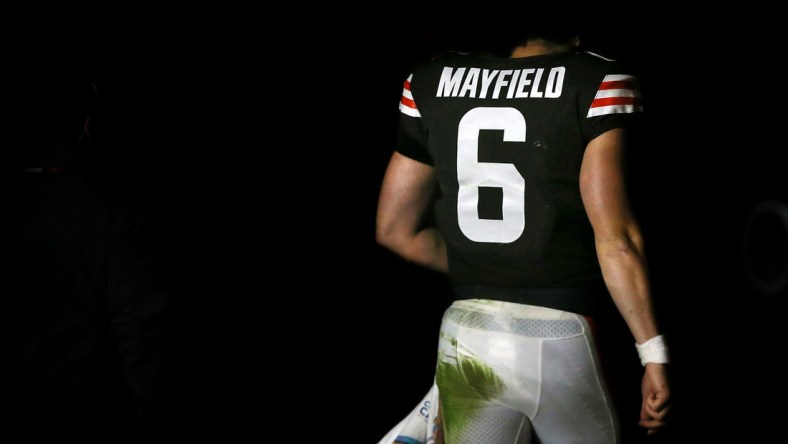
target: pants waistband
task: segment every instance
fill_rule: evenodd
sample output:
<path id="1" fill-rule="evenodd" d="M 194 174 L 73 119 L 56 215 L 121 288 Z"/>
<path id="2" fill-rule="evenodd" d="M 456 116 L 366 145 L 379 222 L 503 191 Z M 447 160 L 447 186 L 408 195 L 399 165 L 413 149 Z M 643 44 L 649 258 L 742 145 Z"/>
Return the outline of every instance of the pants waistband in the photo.
<path id="1" fill-rule="evenodd" d="M 546 307 L 575 313 L 586 316 L 594 316 L 595 299 L 599 296 L 599 290 L 592 287 L 573 287 L 539 288 L 509 287 L 479 284 L 459 284 L 454 286 L 455 298 L 459 300 L 472 299 L 485 299 Z"/>

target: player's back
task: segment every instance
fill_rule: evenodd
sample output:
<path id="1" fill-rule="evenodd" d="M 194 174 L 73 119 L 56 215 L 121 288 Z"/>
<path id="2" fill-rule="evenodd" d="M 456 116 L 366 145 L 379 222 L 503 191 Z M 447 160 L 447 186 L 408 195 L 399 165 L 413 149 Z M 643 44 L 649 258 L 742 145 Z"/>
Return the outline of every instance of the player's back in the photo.
<path id="1" fill-rule="evenodd" d="M 589 53 L 570 52 L 521 58 L 502 58 L 485 55 L 447 54 L 416 67 L 406 83 L 400 108 L 402 112 L 398 150 L 405 155 L 435 166 L 441 191 L 436 207 L 436 219 L 448 244 L 450 276 L 454 284 L 485 284 L 529 288 L 580 287 L 599 284 L 601 277 L 596 256 L 592 229 L 585 213 L 579 190 L 579 173 L 587 142 L 608 130 L 626 125 L 636 112 L 641 110 L 636 79 L 617 63 Z"/>

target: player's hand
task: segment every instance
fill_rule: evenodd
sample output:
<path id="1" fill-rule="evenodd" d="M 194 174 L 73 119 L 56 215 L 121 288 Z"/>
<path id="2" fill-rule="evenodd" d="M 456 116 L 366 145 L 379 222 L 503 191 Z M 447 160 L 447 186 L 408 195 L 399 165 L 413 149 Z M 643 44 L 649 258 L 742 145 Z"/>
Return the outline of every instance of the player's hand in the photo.
<path id="1" fill-rule="evenodd" d="M 666 365 L 649 363 L 645 366 L 645 371 L 642 382 L 642 402 L 639 425 L 648 430 L 647 434 L 653 434 L 666 425 L 666 421 L 670 408 L 671 397 L 667 377 Z"/>
<path id="2" fill-rule="evenodd" d="M 439 404 L 437 414 L 435 417 L 433 427 L 434 427 L 433 432 L 432 441 L 427 440 L 433 444 L 444 444 L 444 434 L 443 427 L 442 410 Z"/>

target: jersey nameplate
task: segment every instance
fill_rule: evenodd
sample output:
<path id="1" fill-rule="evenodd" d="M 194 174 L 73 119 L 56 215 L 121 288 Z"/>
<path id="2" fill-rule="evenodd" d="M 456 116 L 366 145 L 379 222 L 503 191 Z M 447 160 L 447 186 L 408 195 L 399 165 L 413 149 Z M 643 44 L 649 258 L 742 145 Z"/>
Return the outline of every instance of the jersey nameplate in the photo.
<path id="1" fill-rule="evenodd" d="M 493 99 L 506 98 L 557 98 L 561 96 L 566 68 L 562 66 L 548 69 L 543 68 L 512 70 L 496 70 L 460 67 L 461 68 L 444 67 L 442 72 L 437 91 L 436 97 L 464 97 L 485 99 L 489 97 Z"/>

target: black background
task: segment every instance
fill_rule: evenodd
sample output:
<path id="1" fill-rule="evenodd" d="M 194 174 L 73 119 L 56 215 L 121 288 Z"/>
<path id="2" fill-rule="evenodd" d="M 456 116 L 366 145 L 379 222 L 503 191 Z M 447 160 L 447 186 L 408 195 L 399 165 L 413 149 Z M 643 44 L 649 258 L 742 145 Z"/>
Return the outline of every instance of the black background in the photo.
<path id="1" fill-rule="evenodd" d="M 303 434 L 363 443 L 375 443 L 418 402 L 431 383 L 440 316 L 450 302 L 444 277 L 406 264 L 374 243 L 374 220 L 378 188 L 394 143 L 399 95 L 410 65 L 445 49 L 470 49 L 494 36 L 496 15 L 424 13 L 383 7 L 377 12 L 333 9 L 318 25 L 313 21 L 327 11 L 311 11 L 312 19 L 268 15 L 257 20 L 243 19 L 244 14 L 150 17 L 120 27 L 108 19 L 85 32 L 65 66 L 87 66 L 96 74 L 101 100 L 99 143 L 105 175 L 137 196 L 153 218 L 176 311 L 178 380 L 183 433 L 193 437 L 268 437 L 273 427 L 298 442 L 311 442 Z M 721 22 L 668 14 L 648 26 L 626 21 L 586 29 L 586 48 L 628 62 L 640 77 L 648 118 L 648 136 L 639 150 L 632 198 L 645 234 L 658 315 L 673 348 L 674 422 L 661 441 L 675 443 L 678 437 L 724 437 L 746 430 L 754 442 L 778 429 L 778 412 L 762 401 L 785 394 L 779 377 L 780 300 L 757 293 L 746 280 L 741 252 L 743 223 L 753 204 L 768 198 L 786 200 L 785 92 L 775 27 L 762 15 Z M 622 395 L 621 423 L 629 442 L 636 442 L 640 368 L 629 333 L 613 315 L 607 326 L 608 357 Z"/>

